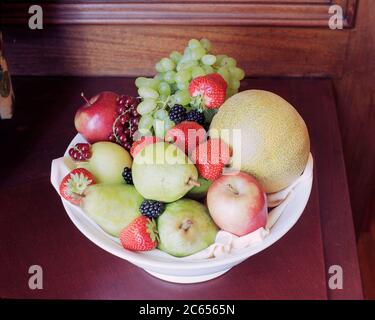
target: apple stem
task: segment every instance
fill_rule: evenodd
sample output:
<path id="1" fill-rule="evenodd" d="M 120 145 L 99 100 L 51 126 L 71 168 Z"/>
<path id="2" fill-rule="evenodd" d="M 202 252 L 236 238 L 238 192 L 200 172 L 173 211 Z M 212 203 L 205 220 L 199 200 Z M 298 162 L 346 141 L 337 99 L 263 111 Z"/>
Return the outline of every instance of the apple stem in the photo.
<path id="1" fill-rule="evenodd" d="M 231 184 L 226 185 L 228 186 L 229 190 L 235 194 L 235 195 L 239 195 L 239 194 L 238 190 L 234 188 Z"/>
<path id="2" fill-rule="evenodd" d="M 91 105 L 90 101 L 86 98 L 83 92 L 81 92 L 81 96 L 87 104 L 91 106 Z"/>
<path id="3" fill-rule="evenodd" d="M 191 178 L 190 177 L 187 183 L 189 185 L 197 187 L 200 187 L 200 183 L 197 181 Z"/>

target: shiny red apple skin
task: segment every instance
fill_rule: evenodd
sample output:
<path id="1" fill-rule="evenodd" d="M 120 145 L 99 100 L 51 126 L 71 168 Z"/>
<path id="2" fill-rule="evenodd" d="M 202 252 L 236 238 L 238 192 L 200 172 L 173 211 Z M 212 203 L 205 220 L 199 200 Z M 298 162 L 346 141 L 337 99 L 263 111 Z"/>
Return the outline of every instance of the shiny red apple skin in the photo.
<path id="1" fill-rule="evenodd" d="M 267 204 L 266 195 L 261 186 L 255 178 L 243 172 L 236 174 L 223 175 L 213 182 L 208 191 L 207 196 L 207 204 L 210 214 L 214 221 L 222 230 L 227 231 L 238 236 L 242 236 L 252 232 L 266 225 L 268 212 L 267 211 Z"/>
<path id="2" fill-rule="evenodd" d="M 89 143 L 108 140 L 109 135 L 112 133 L 112 127 L 117 115 L 117 100 L 118 96 L 115 92 L 104 91 L 91 98 L 89 102 L 79 108 L 76 113 L 74 121 L 76 130 L 87 139 Z"/>

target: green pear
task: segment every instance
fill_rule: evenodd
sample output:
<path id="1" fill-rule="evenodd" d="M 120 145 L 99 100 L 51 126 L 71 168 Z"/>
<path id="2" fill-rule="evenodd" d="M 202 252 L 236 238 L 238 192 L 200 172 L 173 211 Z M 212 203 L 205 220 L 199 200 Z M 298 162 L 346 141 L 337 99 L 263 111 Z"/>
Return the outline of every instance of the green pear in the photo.
<path id="1" fill-rule="evenodd" d="M 94 176 L 98 184 L 99 183 L 123 183 L 122 173 L 125 166 L 131 168 L 132 163 L 132 159 L 128 151 L 121 146 L 115 143 L 111 142 L 104 141 L 92 144 L 91 149 L 92 154 L 91 158 L 87 161 L 78 163 L 78 167 L 84 168 L 91 172 Z"/>
<path id="2" fill-rule="evenodd" d="M 145 198 L 165 202 L 173 202 L 183 197 L 195 185 L 197 185 L 198 173 L 196 168 L 189 158 L 185 154 L 184 152 L 173 144 L 163 142 L 159 142 L 145 147 L 138 153 L 133 162 L 132 173 L 134 185 L 138 192 Z"/>
<path id="3" fill-rule="evenodd" d="M 188 199 L 182 199 L 172 203 L 168 204 L 165 210 L 157 220 L 158 231 L 160 240 L 158 246 L 159 249 L 176 257 L 182 257 L 191 255 L 204 249 L 214 243 L 218 229 L 208 213 L 208 209 L 202 204 L 194 200 Z"/>
<path id="4" fill-rule="evenodd" d="M 209 188 L 213 181 L 207 180 L 202 177 L 199 177 L 197 182 L 201 185 L 200 186 L 196 186 L 191 189 L 186 195 L 186 197 L 193 199 L 200 199 L 204 198 L 207 194 Z"/>
<path id="5" fill-rule="evenodd" d="M 118 237 L 122 229 L 140 215 L 139 207 L 144 199 L 136 190 L 134 186 L 123 184 L 95 184 L 88 187 L 85 192 L 85 195 L 81 202 L 81 207 L 85 213 L 101 227 L 106 232 L 113 236 Z"/>

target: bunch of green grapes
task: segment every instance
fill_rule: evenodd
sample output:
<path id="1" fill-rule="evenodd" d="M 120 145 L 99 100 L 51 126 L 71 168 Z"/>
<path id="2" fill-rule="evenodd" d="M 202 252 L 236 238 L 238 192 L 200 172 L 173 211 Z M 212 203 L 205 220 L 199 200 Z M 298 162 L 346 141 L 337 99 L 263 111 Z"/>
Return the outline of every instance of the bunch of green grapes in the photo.
<path id="1" fill-rule="evenodd" d="M 226 55 L 216 55 L 211 54 L 211 44 L 209 40 L 205 39 L 191 39 L 188 44 L 183 53 L 174 50 L 168 57 L 162 58 L 155 66 L 157 73 L 153 78 L 140 77 L 136 79 L 135 84 L 138 89 L 138 93 L 142 100 L 137 109 L 138 113 L 142 116 L 137 127 L 142 134 L 147 134 L 152 133 L 157 136 L 163 137 L 165 132 L 170 128 L 174 126 L 174 122 L 169 119 L 169 109 L 178 103 L 188 109 L 192 108 L 189 104 L 191 100 L 188 89 L 189 84 L 192 79 L 196 77 L 212 73 L 218 73 L 224 78 L 228 85 L 227 92 L 227 98 L 232 95 L 238 92 L 240 82 L 245 76 L 244 71 L 236 66 L 236 60 Z"/>

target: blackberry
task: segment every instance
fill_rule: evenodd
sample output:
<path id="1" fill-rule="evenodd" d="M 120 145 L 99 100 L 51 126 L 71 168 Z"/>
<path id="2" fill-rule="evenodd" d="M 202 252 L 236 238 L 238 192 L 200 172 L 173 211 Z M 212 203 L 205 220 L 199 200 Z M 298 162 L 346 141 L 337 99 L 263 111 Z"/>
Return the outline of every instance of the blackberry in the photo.
<path id="1" fill-rule="evenodd" d="M 171 108 L 169 115 L 170 120 L 177 124 L 185 120 L 186 118 L 186 110 L 182 105 L 176 104 Z"/>
<path id="2" fill-rule="evenodd" d="M 161 202 L 154 200 L 144 200 L 141 205 L 140 208 L 140 210 L 141 214 L 151 219 L 159 217 L 164 211 L 165 209 L 165 204 Z"/>
<path id="3" fill-rule="evenodd" d="M 132 173 L 131 168 L 127 167 L 125 167 L 123 171 L 122 175 L 124 179 L 127 184 L 131 184 L 131 185 L 133 184 Z"/>
<path id="4" fill-rule="evenodd" d="M 192 121 L 196 122 L 201 125 L 203 125 L 205 121 L 205 117 L 203 113 L 196 110 L 192 110 L 187 113 L 186 118 L 187 121 Z"/>

